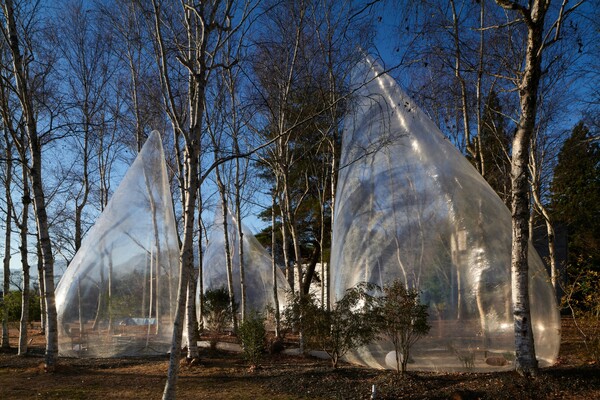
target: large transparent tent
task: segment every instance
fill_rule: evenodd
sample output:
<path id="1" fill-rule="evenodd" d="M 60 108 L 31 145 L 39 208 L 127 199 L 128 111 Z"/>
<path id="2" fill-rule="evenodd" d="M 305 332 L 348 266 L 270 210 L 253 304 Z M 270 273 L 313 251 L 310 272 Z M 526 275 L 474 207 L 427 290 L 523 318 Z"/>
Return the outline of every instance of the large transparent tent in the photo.
<path id="1" fill-rule="evenodd" d="M 245 225 L 242 223 L 244 284 L 246 296 L 246 311 L 264 312 L 269 308 L 275 308 L 275 289 L 277 294 L 278 305 L 280 309 L 285 306 L 286 292 L 290 288 L 278 265 L 273 269 L 272 258 Z M 217 207 L 213 228 L 203 259 L 202 267 L 204 291 L 223 288 L 228 289 L 228 278 L 225 248 L 224 220 L 222 208 Z M 236 218 L 227 210 L 227 224 L 228 240 L 231 257 L 232 272 L 231 279 L 235 302 L 241 306 L 241 278 L 239 250 L 240 237 Z M 273 283 L 276 282 L 276 289 Z"/>
<path id="2" fill-rule="evenodd" d="M 417 288 L 421 293 L 421 302 L 428 306 L 430 333 L 416 343 L 409 358 L 408 369 L 449 371 L 465 369 L 483 371 L 513 368 L 515 348 L 511 296 L 511 214 L 499 197 L 461 153 L 447 140 L 435 125 L 376 63 L 368 59 L 355 68 L 352 85 L 357 91 L 353 105 L 345 120 L 340 169 L 336 198 L 332 254 L 332 289 L 337 300 L 347 289 L 365 280 L 383 286 L 399 278 L 408 288 Z M 555 296 L 543 263 L 531 245 L 529 251 L 530 278 L 529 282 L 532 322 L 537 357 L 542 366 L 552 364 L 558 355 L 560 336 L 560 320 Z M 382 340 L 347 355 L 347 360 L 376 368 L 395 368 L 395 355 L 391 342 Z"/>
<path id="3" fill-rule="evenodd" d="M 59 329 L 59 353 L 64 356 L 108 357 L 166 353 L 170 347 L 178 284 L 178 240 L 168 179 L 160 135 L 153 131 L 104 210 L 88 233 L 81 246 L 57 286 L 56 295 Z"/>

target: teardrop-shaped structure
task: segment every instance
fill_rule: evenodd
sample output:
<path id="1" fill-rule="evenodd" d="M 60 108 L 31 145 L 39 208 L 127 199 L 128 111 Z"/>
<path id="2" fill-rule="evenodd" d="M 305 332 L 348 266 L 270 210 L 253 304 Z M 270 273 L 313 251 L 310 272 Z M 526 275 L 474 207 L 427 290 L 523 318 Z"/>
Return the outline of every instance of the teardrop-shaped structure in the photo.
<path id="1" fill-rule="evenodd" d="M 246 226 L 242 223 L 244 263 L 244 283 L 246 295 L 246 311 L 264 312 L 268 307 L 275 307 L 273 277 L 273 266 L 271 257 Z M 203 281 L 204 291 L 213 289 L 228 288 L 228 283 L 223 216 L 222 209 L 217 207 L 213 227 L 203 259 Z M 232 259 L 232 280 L 235 301 L 241 307 L 241 288 L 239 246 L 240 237 L 236 218 L 227 210 L 227 227 L 229 246 Z M 280 310 L 285 306 L 286 292 L 289 286 L 280 268 L 276 266 L 277 301 Z M 240 308 L 236 311 L 241 312 Z"/>
<path id="2" fill-rule="evenodd" d="M 59 354 L 65 356 L 108 357 L 166 353 L 170 347 L 176 301 L 179 274 L 178 261 L 178 240 L 169 183 L 160 135 L 153 131 L 104 210 L 88 233 L 82 244 L 56 288 L 56 303 L 59 327 Z"/>
<path id="3" fill-rule="evenodd" d="M 515 351 L 511 296 L 511 213 L 493 190 L 459 151 L 447 140 L 436 126 L 399 87 L 393 79 L 369 59 L 357 66 L 353 75 L 353 86 L 357 91 L 352 110 L 346 115 L 336 200 L 331 262 L 334 297 L 339 300 L 346 289 L 365 281 L 383 286 L 398 279 L 421 292 L 421 303 L 428 305 L 430 332 L 413 346 L 409 359 L 408 369 L 448 371 L 466 369 L 481 371 L 512 368 Z M 560 318 L 554 293 L 544 266 L 531 245 L 529 252 L 531 311 L 536 352 L 541 365 L 553 364 L 558 354 L 560 335 Z M 376 368 L 395 368 L 395 353 L 390 342 L 380 341 L 347 355 L 348 360 Z"/>

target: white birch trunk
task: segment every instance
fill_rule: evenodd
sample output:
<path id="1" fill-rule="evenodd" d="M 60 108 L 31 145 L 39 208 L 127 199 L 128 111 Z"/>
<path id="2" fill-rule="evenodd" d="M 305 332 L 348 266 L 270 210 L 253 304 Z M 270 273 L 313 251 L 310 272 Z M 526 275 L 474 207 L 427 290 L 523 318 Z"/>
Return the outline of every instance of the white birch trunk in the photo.
<path id="1" fill-rule="evenodd" d="M 42 181 L 41 145 L 37 133 L 37 128 L 31 93 L 28 86 L 26 70 L 21 54 L 19 36 L 17 31 L 12 0 L 4 0 L 3 11 L 5 19 L 5 31 L 7 35 L 12 58 L 15 87 L 18 94 L 25 124 L 25 129 L 28 139 L 31 164 L 29 168 L 29 175 L 34 196 L 33 200 L 38 233 L 43 258 L 45 298 L 47 315 L 45 364 L 48 371 L 52 371 L 55 367 L 58 351 L 58 339 L 57 318 L 54 293 L 55 286 L 54 281 L 54 261 L 52 251 L 52 246 L 49 234 L 49 227 Z"/>
<path id="2" fill-rule="evenodd" d="M 198 157 L 199 141 L 194 141 L 187 145 L 184 153 L 186 174 L 185 179 L 187 191 L 187 195 L 185 198 L 183 219 L 184 229 L 180 254 L 180 272 L 175 319 L 173 323 L 173 330 L 167 379 L 163 393 L 163 400 L 168 400 L 175 399 L 177 378 L 179 367 L 179 361 L 181 353 L 181 347 L 187 288 L 190 279 L 193 272 L 194 251 L 193 242 L 195 223 L 194 224 L 195 213 L 196 197 L 199 185 L 198 180 Z"/>
<path id="3" fill-rule="evenodd" d="M 20 223 L 18 225 L 20 232 L 20 254 L 21 258 L 23 283 L 21 301 L 22 308 L 21 312 L 18 351 L 18 355 L 26 355 L 28 351 L 28 342 L 27 325 L 29 321 L 30 273 L 30 267 L 28 261 L 28 238 L 29 208 L 31 202 L 29 188 L 27 181 L 27 169 L 22 167 L 23 187 L 22 214 Z"/>
<path id="4" fill-rule="evenodd" d="M 528 258 L 530 209 L 529 204 L 529 189 L 528 168 L 530 140 L 534 129 L 536 117 L 537 93 L 541 72 L 541 55 L 540 51 L 542 36 L 543 18 L 542 25 L 531 23 L 528 28 L 527 51 L 524 75 L 520 87 L 520 93 L 521 115 L 515 136 L 513 140 L 511 167 L 512 192 L 512 255 L 511 259 L 512 291 L 516 355 L 515 369 L 520 373 L 531 376 L 537 372 L 537 364 L 531 320 L 529 296 L 529 271 Z"/>
<path id="5" fill-rule="evenodd" d="M 275 336 L 278 337 L 280 336 L 280 322 L 279 301 L 278 297 L 277 274 L 277 266 L 275 252 L 276 254 L 276 233 L 275 229 L 276 221 L 276 216 L 275 209 L 276 201 L 277 183 L 276 188 L 272 194 L 271 219 L 271 257 L 272 265 L 273 287 L 274 312 L 275 314 Z"/>
<path id="6" fill-rule="evenodd" d="M 193 274 L 188 284 L 187 290 L 186 311 L 187 357 L 188 361 L 199 360 L 198 340 L 199 338 L 198 329 L 196 307 L 195 297 L 197 288 L 197 282 L 199 273 L 199 269 L 194 268 Z"/>
<path id="7" fill-rule="evenodd" d="M 3 273 L 3 296 L 6 297 L 10 289 L 10 270 L 12 230 L 12 212 L 11 214 L 12 204 L 11 190 L 12 180 L 12 155 L 11 146 L 8 135 L 5 130 L 5 140 L 6 170 L 4 179 L 6 198 L 6 218 L 4 242 Z M 1 348 L 6 349 L 10 348 L 9 337 L 8 314 L 6 304 L 2 298 L 2 331 Z"/>

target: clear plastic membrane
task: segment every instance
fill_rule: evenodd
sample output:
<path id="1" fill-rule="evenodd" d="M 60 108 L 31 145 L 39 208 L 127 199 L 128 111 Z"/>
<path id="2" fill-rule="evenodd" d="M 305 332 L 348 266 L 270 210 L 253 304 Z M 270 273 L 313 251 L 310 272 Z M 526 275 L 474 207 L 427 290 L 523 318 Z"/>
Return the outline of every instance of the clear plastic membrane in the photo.
<path id="1" fill-rule="evenodd" d="M 56 300 L 59 328 L 59 354 L 65 356 L 105 357 L 153 354 L 165 354 L 170 348 L 179 277 L 178 254 L 178 239 L 168 178 L 160 135 L 153 131 L 103 212 L 87 235 L 56 288 Z"/>
<path id="2" fill-rule="evenodd" d="M 367 59 L 355 68 L 352 85 L 357 91 L 353 105 L 345 120 L 340 170 L 337 187 L 332 252 L 332 287 L 334 298 L 339 299 L 346 289 L 365 281 L 383 286 L 397 279 L 421 292 L 421 303 L 428 305 L 430 332 L 415 344 L 409 356 L 408 369 L 446 371 L 466 370 L 485 371 L 514 368 L 515 347 L 511 297 L 511 213 L 493 190 L 460 152 L 448 141 L 434 124 L 399 87 L 393 79 L 371 60 Z M 560 318 L 554 293 L 544 266 L 531 244 L 529 250 L 531 316 L 537 357 L 542 367 L 554 363 L 558 354 L 560 339 Z M 375 368 L 395 368 L 395 354 L 391 342 L 382 340 L 351 353 L 346 358 L 351 361 Z"/>
<path id="3" fill-rule="evenodd" d="M 267 307 L 275 307 L 274 286 L 272 259 L 266 250 L 242 222 L 244 269 L 244 284 L 246 295 L 246 311 L 266 312 Z M 223 217 L 222 209 L 217 206 L 213 228 L 203 259 L 203 279 L 204 291 L 223 288 L 228 289 L 228 281 Z M 227 227 L 229 246 L 232 259 L 232 279 L 234 298 L 237 304 L 241 307 L 241 284 L 239 248 L 240 238 L 237 219 L 227 210 Z M 285 306 L 286 296 L 289 286 L 280 268 L 277 265 L 276 270 L 277 298 L 280 311 Z"/>

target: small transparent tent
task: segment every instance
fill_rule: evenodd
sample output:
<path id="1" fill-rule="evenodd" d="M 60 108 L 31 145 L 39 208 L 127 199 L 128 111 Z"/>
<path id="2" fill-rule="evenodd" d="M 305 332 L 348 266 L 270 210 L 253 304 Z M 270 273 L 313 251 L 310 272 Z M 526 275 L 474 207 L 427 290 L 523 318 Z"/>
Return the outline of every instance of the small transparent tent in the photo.
<path id="1" fill-rule="evenodd" d="M 170 347 L 179 276 L 178 261 L 178 240 L 169 183 L 160 135 L 153 131 L 104 210 L 86 237 L 57 286 L 56 295 L 59 329 L 59 354 L 66 356 L 109 357 L 167 353 Z"/>
<path id="2" fill-rule="evenodd" d="M 511 215 L 506 206 L 469 162 L 443 135 L 435 125 L 374 61 L 367 59 L 356 67 L 353 76 L 353 87 L 357 88 L 356 100 L 345 121 L 339 179 L 337 188 L 332 253 L 332 287 L 334 298 L 339 299 L 346 289 L 365 281 L 383 286 L 399 278 L 408 288 L 417 288 L 421 293 L 421 302 L 428 305 L 430 333 L 414 345 L 409 358 L 408 369 L 450 371 L 468 369 L 478 371 L 511 369 L 515 351 L 511 296 Z M 552 364 L 558 355 L 560 336 L 560 320 L 555 296 L 546 269 L 531 245 L 529 251 L 531 313 L 536 353 L 541 366 Z M 391 343 L 382 340 L 346 356 L 349 361 L 376 368 L 395 368 L 395 353 Z"/>
<path id="3" fill-rule="evenodd" d="M 265 312 L 268 307 L 275 308 L 275 288 L 273 283 L 276 282 L 276 287 L 278 306 L 280 310 L 285 306 L 286 292 L 289 286 L 283 274 L 278 266 L 273 269 L 272 259 L 266 250 L 243 223 L 242 226 L 243 237 L 244 277 L 244 285 L 246 293 L 246 311 Z M 213 227 L 202 262 L 204 291 L 223 288 L 228 289 L 228 279 L 225 249 L 224 221 L 222 208 L 217 206 Z M 241 307 L 241 285 L 239 249 L 240 237 L 236 218 L 227 209 L 227 228 L 229 245 L 232 258 L 232 283 L 235 302 Z M 274 281 L 274 272 L 276 277 Z"/>

